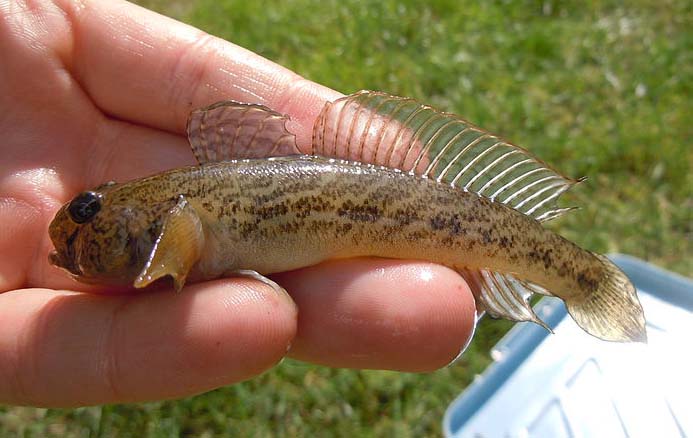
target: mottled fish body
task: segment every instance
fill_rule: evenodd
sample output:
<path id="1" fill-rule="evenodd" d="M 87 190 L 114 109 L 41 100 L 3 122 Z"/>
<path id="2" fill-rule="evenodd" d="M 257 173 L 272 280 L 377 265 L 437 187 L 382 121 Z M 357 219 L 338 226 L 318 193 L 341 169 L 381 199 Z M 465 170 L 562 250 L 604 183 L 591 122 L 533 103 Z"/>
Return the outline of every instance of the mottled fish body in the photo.
<path id="1" fill-rule="evenodd" d="M 366 256 L 429 260 L 459 271 L 471 285 L 480 309 L 496 316 L 542 323 L 526 301 L 533 292 L 561 297 L 576 322 L 588 332 L 603 339 L 620 341 L 645 340 L 644 317 L 633 287 L 623 273 L 604 257 L 584 250 L 540 225 L 567 210 L 555 207 L 555 198 L 576 182 L 562 176 L 525 151 L 479 129 L 453 115 L 439 112 L 410 100 L 367 91 L 328 104 L 315 125 L 313 155 L 299 155 L 292 137 L 284 127 L 285 118 L 263 107 L 226 101 L 193 113 L 187 129 L 199 165 L 166 172 L 124 184 L 108 184 L 82 194 L 60 210 L 49 231 L 57 251 L 50 259 L 82 281 L 143 287 L 162 277 L 171 276 L 179 289 L 187 279 L 195 281 L 252 271 L 264 275 L 304 267 L 329 259 Z"/>

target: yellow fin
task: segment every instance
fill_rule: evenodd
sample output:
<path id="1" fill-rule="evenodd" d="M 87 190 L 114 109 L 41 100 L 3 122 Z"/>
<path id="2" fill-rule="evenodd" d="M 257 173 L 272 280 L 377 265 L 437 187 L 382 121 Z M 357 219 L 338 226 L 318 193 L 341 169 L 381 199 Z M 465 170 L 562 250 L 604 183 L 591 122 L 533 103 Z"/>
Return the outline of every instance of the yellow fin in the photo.
<path id="1" fill-rule="evenodd" d="M 180 291 L 191 268 L 199 258 L 204 244 L 204 235 L 200 220 L 192 206 L 187 201 L 181 194 L 176 204 L 167 214 L 163 221 L 161 231 L 154 245 L 143 270 L 134 281 L 134 287 L 142 288 L 165 276 L 171 276 L 176 290 Z"/>

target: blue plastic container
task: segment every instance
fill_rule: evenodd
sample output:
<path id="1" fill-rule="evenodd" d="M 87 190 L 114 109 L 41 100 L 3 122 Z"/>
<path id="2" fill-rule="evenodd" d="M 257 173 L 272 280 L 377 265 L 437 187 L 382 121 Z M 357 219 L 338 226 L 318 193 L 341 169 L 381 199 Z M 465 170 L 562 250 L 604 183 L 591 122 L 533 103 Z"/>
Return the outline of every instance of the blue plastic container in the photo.
<path id="1" fill-rule="evenodd" d="M 625 271 L 637 288 L 647 318 L 648 344 L 620 344 L 601 341 L 586 334 L 569 317 L 562 302 L 554 298 L 544 298 L 535 307 L 535 312 L 555 330 L 554 336 L 531 322 L 518 324 L 492 349 L 493 362 L 448 408 L 443 421 L 443 430 L 447 437 L 648 437 L 693 437 L 693 281 L 628 256 L 615 255 L 610 258 Z"/>

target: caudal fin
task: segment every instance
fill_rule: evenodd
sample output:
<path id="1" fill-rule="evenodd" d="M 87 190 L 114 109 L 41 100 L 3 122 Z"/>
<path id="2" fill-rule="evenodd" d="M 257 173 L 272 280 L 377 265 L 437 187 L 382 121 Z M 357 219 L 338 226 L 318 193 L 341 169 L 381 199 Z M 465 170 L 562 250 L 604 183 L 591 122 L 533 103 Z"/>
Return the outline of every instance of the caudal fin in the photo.
<path id="1" fill-rule="evenodd" d="M 621 342 L 647 342 L 644 313 L 633 285 L 624 273 L 606 257 L 595 254 L 604 263 L 605 275 L 597 290 L 585 298 L 566 299 L 567 310 L 580 327 L 590 334 L 603 340 Z"/>

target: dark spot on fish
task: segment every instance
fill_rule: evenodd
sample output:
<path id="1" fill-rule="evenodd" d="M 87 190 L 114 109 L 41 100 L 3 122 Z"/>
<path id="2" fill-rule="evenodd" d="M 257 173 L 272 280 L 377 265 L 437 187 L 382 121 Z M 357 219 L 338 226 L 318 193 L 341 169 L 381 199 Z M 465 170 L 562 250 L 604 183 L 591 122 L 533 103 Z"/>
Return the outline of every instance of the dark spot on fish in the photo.
<path id="1" fill-rule="evenodd" d="M 530 250 L 527 254 L 527 256 L 531 261 L 536 262 L 539 258 L 540 257 L 539 253 L 535 250 Z"/>
<path id="2" fill-rule="evenodd" d="M 302 224 L 298 222 L 292 221 L 293 222 L 288 222 L 280 224 L 278 227 L 282 232 L 289 233 L 293 233 L 291 234 L 298 232 L 302 226 Z"/>
<path id="3" fill-rule="evenodd" d="M 353 226 L 351 223 L 344 223 L 339 225 L 338 225 L 336 229 L 337 234 L 343 234 L 348 232 L 352 230 Z"/>
<path id="4" fill-rule="evenodd" d="M 450 227 L 452 230 L 453 234 L 457 235 L 461 233 L 463 230 L 463 226 L 462 221 L 459 214 L 455 213 L 451 218 L 450 223 Z"/>
<path id="5" fill-rule="evenodd" d="M 258 224 L 254 222 L 241 222 L 243 223 L 238 223 L 237 228 L 242 238 L 247 238 L 252 234 L 258 230 L 259 228 Z"/>
<path id="6" fill-rule="evenodd" d="M 316 212 L 320 213 L 321 212 L 328 211 L 332 208 L 332 204 L 320 197 L 314 196 L 303 196 L 289 204 L 289 210 L 295 214 L 299 218 L 305 218 Z"/>
<path id="7" fill-rule="evenodd" d="M 542 258 L 542 260 L 544 264 L 544 268 L 547 269 L 552 265 L 552 260 L 551 255 L 550 255 L 552 251 L 553 250 L 549 249 L 544 251 Z"/>
<path id="8" fill-rule="evenodd" d="M 576 278 L 578 283 L 583 289 L 588 290 L 596 290 L 599 282 L 595 279 L 590 277 L 586 272 L 580 272 Z"/>
<path id="9" fill-rule="evenodd" d="M 279 216 L 287 214 L 288 209 L 285 203 L 281 203 L 257 208 L 251 206 L 244 209 L 245 212 L 250 214 L 255 215 L 257 224 L 258 223 L 263 220 L 267 220 Z"/>
<path id="10" fill-rule="evenodd" d="M 446 236 L 448 237 L 444 237 L 441 241 L 441 244 L 444 246 L 450 247 L 454 245 L 455 241 L 451 236 Z"/>
<path id="11" fill-rule="evenodd" d="M 435 230 L 441 230 L 445 228 L 447 222 L 443 215 L 439 214 L 437 214 L 430 219 L 430 224 L 432 229 Z"/>
<path id="12" fill-rule="evenodd" d="M 354 221 L 363 222 L 375 222 L 379 220 L 381 216 L 381 210 L 377 206 L 360 204 L 362 205 L 354 204 L 350 199 L 342 204 L 342 206 L 337 210 L 337 214 L 342 217 L 346 217 Z"/>
<path id="13" fill-rule="evenodd" d="M 71 248 L 77 236 L 78 230 L 79 232 L 78 228 L 75 228 L 75 229 L 66 240 L 66 246 L 69 248 Z"/>
<path id="14" fill-rule="evenodd" d="M 392 217 L 399 226 L 403 226 L 408 225 L 417 220 L 419 220 L 418 214 L 413 210 L 408 208 L 406 209 L 398 208 L 394 213 Z"/>
<path id="15" fill-rule="evenodd" d="M 464 232 L 464 228 L 462 219 L 460 215 L 456 213 L 452 214 L 444 213 L 439 213 L 432 217 L 429 222 L 432 229 L 437 231 L 438 230 L 445 230 L 449 231 L 452 235 L 458 235 Z"/>

